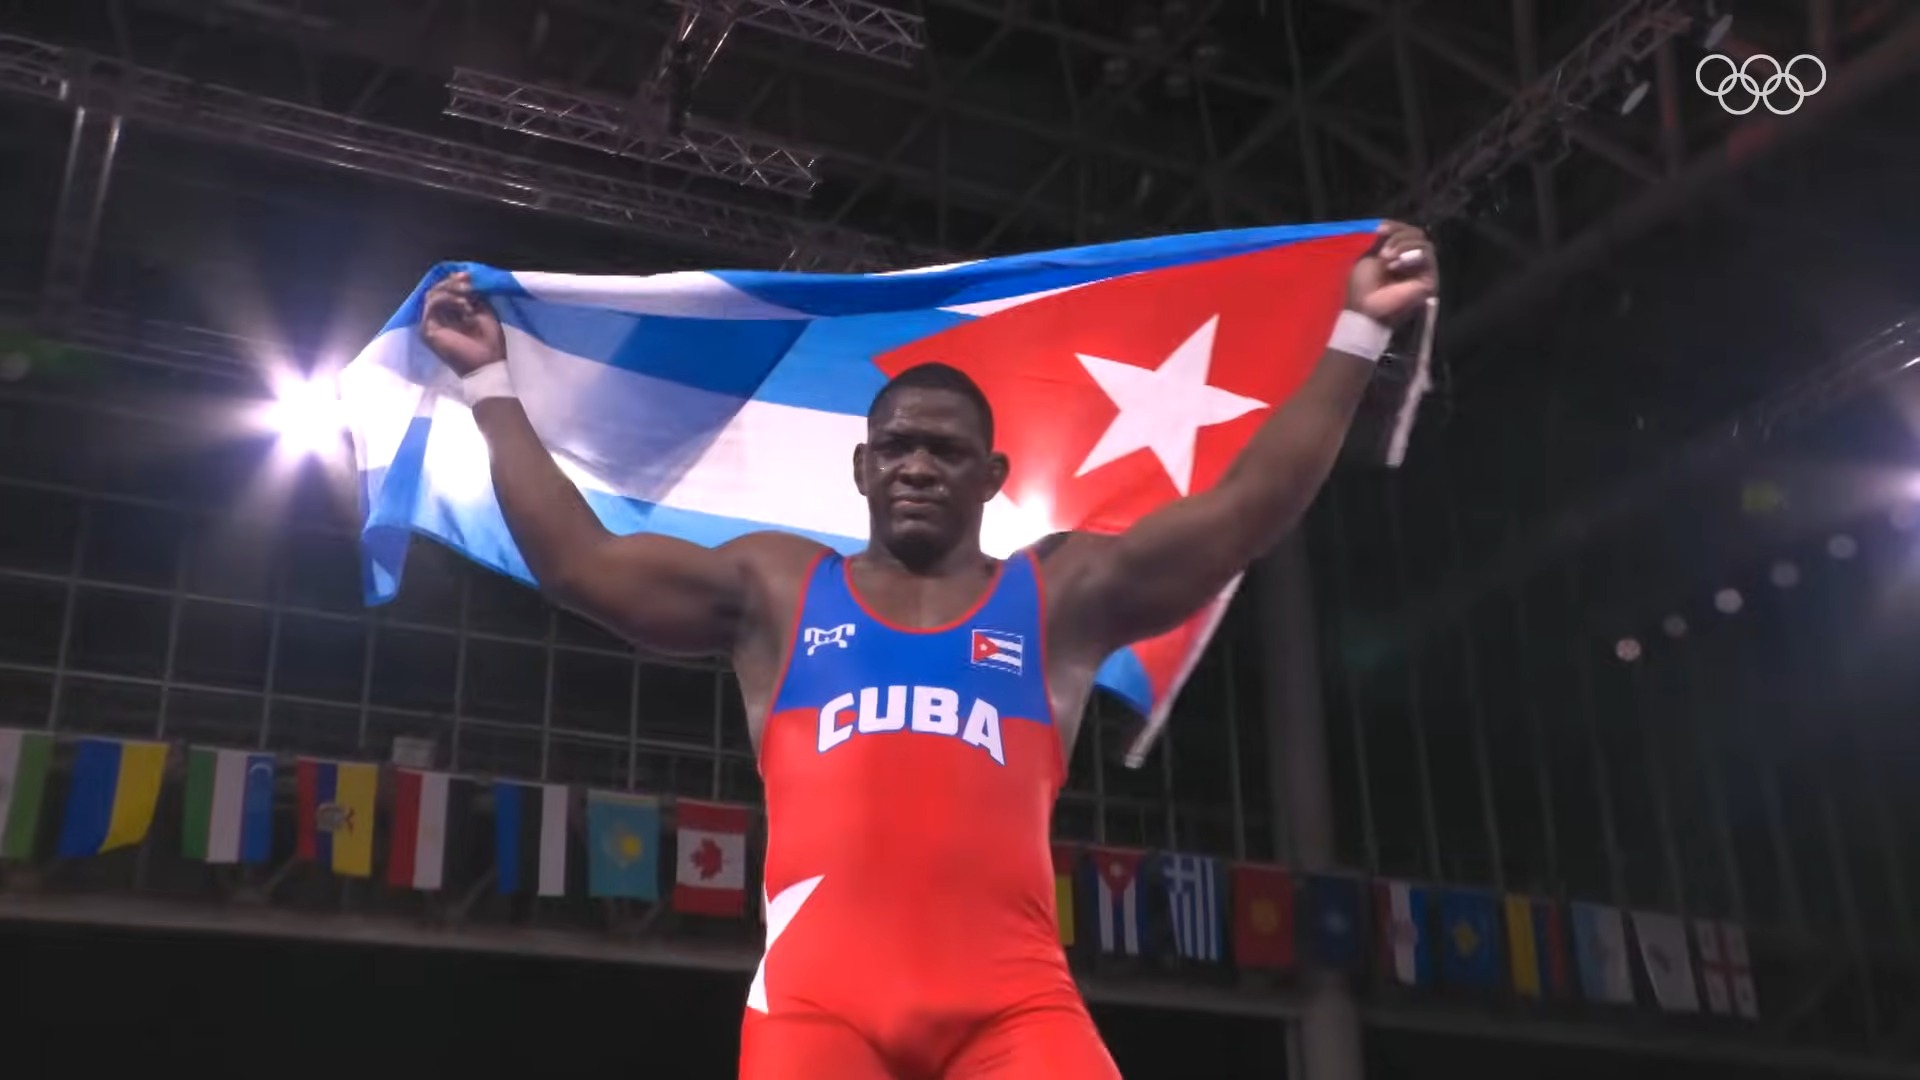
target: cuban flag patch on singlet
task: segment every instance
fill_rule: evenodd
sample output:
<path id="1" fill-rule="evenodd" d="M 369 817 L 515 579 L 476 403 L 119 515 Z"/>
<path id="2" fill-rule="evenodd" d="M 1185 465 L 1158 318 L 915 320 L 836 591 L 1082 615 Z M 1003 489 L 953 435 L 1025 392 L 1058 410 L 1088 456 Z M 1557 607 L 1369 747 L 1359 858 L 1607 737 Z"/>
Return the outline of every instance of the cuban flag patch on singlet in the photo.
<path id="1" fill-rule="evenodd" d="M 971 632 L 971 661 L 973 665 L 1007 671 L 1017 675 L 1023 671 L 1023 639 L 1021 635 L 993 630 L 974 628 Z"/>

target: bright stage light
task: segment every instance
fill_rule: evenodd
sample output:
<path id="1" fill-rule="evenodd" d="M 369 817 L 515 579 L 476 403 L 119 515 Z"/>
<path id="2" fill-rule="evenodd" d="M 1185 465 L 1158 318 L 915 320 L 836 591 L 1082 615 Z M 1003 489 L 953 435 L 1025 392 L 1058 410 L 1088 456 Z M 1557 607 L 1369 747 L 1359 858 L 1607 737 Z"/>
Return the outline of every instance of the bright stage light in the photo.
<path id="1" fill-rule="evenodd" d="M 329 383 L 318 380 L 289 381 L 277 389 L 276 399 L 266 410 L 267 421 L 277 434 L 283 446 L 300 454 L 328 454 L 338 450 L 344 426 L 344 418 L 337 394 Z"/>
<path id="2" fill-rule="evenodd" d="M 1635 639 L 1628 636 L 1617 641 L 1614 652 L 1617 658 L 1623 662 L 1632 663 L 1638 660 L 1642 654 L 1641 644 Z"/>
<path id="3" fill-rule="evenodd" d="M 1731 588 L 1723 588 L 1717 592 L 1714 598 L 1714 604 L 1717 610 L 1726 615 L 1737 614 L 1744 607 L 1744 598 L 1738 590 Z"/>

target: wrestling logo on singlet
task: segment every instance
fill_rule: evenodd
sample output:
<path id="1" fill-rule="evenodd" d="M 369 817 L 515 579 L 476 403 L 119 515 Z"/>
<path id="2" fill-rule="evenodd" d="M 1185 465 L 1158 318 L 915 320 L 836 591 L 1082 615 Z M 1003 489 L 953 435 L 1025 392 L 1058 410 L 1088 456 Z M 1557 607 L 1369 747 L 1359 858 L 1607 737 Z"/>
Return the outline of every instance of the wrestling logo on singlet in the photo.
<path id="1" fill-rule="evenodd" d="M 819 649 L 832 646 L 844 649 L 849 648 L 849 639 L 854 636 L 857 628 L 853 623 L 845 623 L 830 628 L 808 627 L 803 630 L 803 642 L 806 647 L 806 656 L 812 656 Z"/>
<path id="2" fill-rule="evenodd" d="M 975 698 L 963 713 L 959 693 L 944 687 L 895 685 L 883 688 L 871 687 L 839 695 L 820 708 L 817 750 L 823 754 L 847 742 L 855 736 L 907 732 L 953 738 L 986 752 L 996 764 L 1005 765 L 999 710 L 985 699 Z"/>

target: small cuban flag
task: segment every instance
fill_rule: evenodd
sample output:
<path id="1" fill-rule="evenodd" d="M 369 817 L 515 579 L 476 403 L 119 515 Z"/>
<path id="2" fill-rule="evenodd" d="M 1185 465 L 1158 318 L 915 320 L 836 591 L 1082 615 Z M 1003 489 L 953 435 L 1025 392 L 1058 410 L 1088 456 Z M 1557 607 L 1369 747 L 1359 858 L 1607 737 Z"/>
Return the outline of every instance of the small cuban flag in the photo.
<path id="1" fill-rule="evenodd" d="M 971 633 L 971 659 L 975 666 L 995 668 L 1017 674 L 1021 674 L 1023 659 L 1023 639 L 1021 635 L 993 630 L 974 628 Z"/>
<path id="2" fill-rule="evenodd" d="M 1145 921 L 1144 900 L 1139 887 L 1140 874 L 1146 853 L 1141 851 L 1098 847 L 1089 849 L 1088 860 L 1096 885 L 1094 892 L 1099 942 L 1101 952 L 1140 956 Z"/>

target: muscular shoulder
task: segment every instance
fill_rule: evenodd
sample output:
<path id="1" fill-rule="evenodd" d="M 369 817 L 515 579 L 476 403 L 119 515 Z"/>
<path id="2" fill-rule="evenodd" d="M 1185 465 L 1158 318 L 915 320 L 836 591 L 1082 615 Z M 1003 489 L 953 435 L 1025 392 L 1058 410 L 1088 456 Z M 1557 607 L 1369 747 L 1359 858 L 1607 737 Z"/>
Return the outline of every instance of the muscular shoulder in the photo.
<path id="1" fill-rule="evenodd" d="M 815 541 L 788 533 L 760 532 L 742 536 L 720 547 L 734 562 L 736 570 L 744 579 L 748 599 L 732 655 L 733 668 L 748 706 L 750 729 L 756 748 L 767 699 L 776 681 L 790 626 L 805 585 L 806 574 L 827 548 Z"/>
<path id="2" fill-rule="evenodd" d="M 816 541 L 795 534 L 773 531 L 762 531 L 743 535 L 722 545 L 719 549 L 738 561 L 743 568 L 753 574 L 777 577 L 802 574 L 815 558 L 829 549 Z"/>
<path id="3" fill-rule="evenodd" d="M 790 533 L 767 531 L 746 534 L 726 543 L 719 549 L 733 559 L 755 601 L 749 605 L 749 613 L 758 620 L 778 622 L 786 617 L 804 584 L 805 576 L 818 557 L 829 549 L 816 541 Z"/>
<path id="4" fill-rule="evenodd" d="M 1049 645 L 1058 656 L 1076 656 L 1094 647 L 1101 637 L 1088 624 L 1087 590 L 1095 586 L 1091 571 L 1114 538 L 1106 535 L 1082 532 L 1061 532 L 1048 535 L 1028 547 L 1040 566 L 1047 604 Z"/>
<path id="5" fill-rule="evenodd" d="M 1112 542 L 1113 537 L 1091 533 L 1067 531 L 1052 533 L 1028 547 L 1049 579 L 1050 592 L 1055 584 L 1054 579 L 1063 575 L 1071 576 L 1075 569 Z"/>

